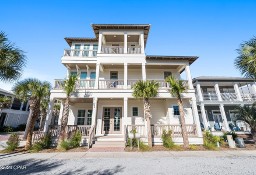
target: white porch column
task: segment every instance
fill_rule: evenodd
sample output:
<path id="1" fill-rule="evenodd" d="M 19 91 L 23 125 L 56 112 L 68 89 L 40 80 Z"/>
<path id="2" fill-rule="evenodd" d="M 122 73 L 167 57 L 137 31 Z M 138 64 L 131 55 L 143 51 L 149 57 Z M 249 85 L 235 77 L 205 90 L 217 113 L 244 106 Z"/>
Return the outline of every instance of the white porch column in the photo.
<path id="1" fill-rule="evenodd" d="M 26 106 L 26 111 L 28 111 L 29 104 L 29 100 L 28 99 Z"/>
<path id="2" fill-rule="evenodd" d="M 142 63 L 142 80 L 145 81 L 146 81 L 146 68 L 145 63 Z"/>
<path id="3" fill-rule="evenodd" d="M 199 83 L 196 84 L 197 94 L 200 102 L 202 102 L 203 101 L 203 97 L 200 85 Z"/>
<path id="4" fill-rule="evenodd" d="M 192 97 L 191 101 L 192 103 L 192 110 L 194 121 L 195 125 L 196 123 L 196 128 L 198 137 L 202 137 L 202 133 L 200 123 L 198 112 L 197 108 L 196 99 L 195 97 Z"/>
<path id="5" fill-rule="evenodd" d="M 94 126 L 92 125 L 96 125 L 96 120 L 97 116 L 96 118 L 97 114 L 97 105 L 98 99 L 99 98 L 95 97 L 93 99 L 93 103 L 92 118 L 92 124 L 90 125 Z"/>
<path id="6" fill-rule="evenodd" d="M 218 83 L 215 83 L 214 87 L 215 89 L 216 94 L 218 99 L 218 101 L 223 101 L 221 97 L 221 96 Z"/>
<path id="7" fill-rule="evenodd" d="M 140 41 L 141 49 L 141 53 L 144 54 L 145 53 L 144 42 L 144 33 L 141 33 L 140 36 Z"/>
<path id="8" fill-rule="evenodd" d="M 204 104 L 201 104 L 201 106 L 200 104 L 201 114 L 203 121 L 205 129 L 206 131 L 208 129 L 210 125 L 208 120 L 207 119 L 205 111 L 205 107 Z"/>
<path id="9" fill-rule="evenodd" d="M 21 112 L 24 105 L 24 102 L 22 102 L 19 110 L 21 110 Z"/>
<path id="10" fill-rule="evenodd" d="M 44 128 L 44 132 L 47 132 L 48 130 L 48 128 L 51 123 L 52 116 L 52 112 L 54 104 L 54 99 L 50 97 L 50 101 L 48 106 L 48 110 L 45 122 Z"/>
<path id="11" fill-rule="evenodd" d="M 70 75 L 70 71 L 71 70 L 67 69 L 67 77 L 66 77 L 67 79 Z"/>
<path id="12" fill-rule="evenodd" d="M 256 83 L 253 83 L 251 86 L 252 90 L 252 94 L 256 95 Z"/>
<path id="13" fill-rule="evenodd" d="M 239 88 L 237 83 L 234 84 L 234 89 L 237 96 L 237 100 L 239 101 L 243 101 L 242 98 Z"/>
<path id="14" fill-rule="evenodd" d="M 191 74 L 190 69 L 190 67 L 188 63 L 185 67 L 186 76 L 188 81 L 188 85 L 189 89 L 195 89 L 193 87 Z"/>
<path id="15" fill-rule="evenodd" d="M 58 125 L 61 125 L 61 122 L 63 111 L 65 101 L 63 100 L 61 100 L 60 106 L 60 110 L 58 118 Z"/>
<path id="16" fill-rule="evenodd" d="M 128 123 L 127 119 L 128 117 L 128 98 L 126 97 L 124 97 L 124 103 L 123 116 L 124 114 L 123 123 L 123 129 L 122 133 L 124 131 L 124 127 L 125 129 Z"/>
<path id="17" fill-rule="evenodd" d="M 127 70 L 128 66 L 127 63 L 124 63 L 124 89 L 127 89 L 128 77 L 128 68 Z"/>
<path id="18" fill-rule="evenodd" d="M 230 131 L 226 116 L 224 106 L 223 104 L 220 104 L 219 108 L 220 108 L 221 115 L 223 120 L 224 127 L 226 131 Z"/>
<path id="19" fill-rule="evenodd" d="M 127 52 L 127 33 L 124 33 L 124 54 L 128 53 Z"/>
<path id="20" fill-rule="evenodd" d="M 11 109 L 14 101 L 14 96 L 12 96 L 11 103 L 11 104 L 9 108 L 10 109 Z"/>
<path id="21" fill-rule="evenodd" d="M 98 53 L 101 53 L 102 47 L 102 37 L 103 37 L 102 33 L 99 33 L 99 38 L 98 49 Z"/>
<path id="22" fill-rule="evenodd" d="M 96 65 L 96 74 L 95 83 L 95 87 L 93 88 L 98 89 L 99 87 L 99 77 L 100 69 L 100 65 L 98 62 Z"/>

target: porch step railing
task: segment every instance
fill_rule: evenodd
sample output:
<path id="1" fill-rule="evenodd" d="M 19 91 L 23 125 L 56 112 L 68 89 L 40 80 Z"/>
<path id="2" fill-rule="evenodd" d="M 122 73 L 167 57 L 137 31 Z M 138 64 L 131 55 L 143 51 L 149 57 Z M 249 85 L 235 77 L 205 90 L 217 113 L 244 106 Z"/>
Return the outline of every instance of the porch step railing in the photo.
<path id="1" fill-rule="evenodd" d="M 66 132 L 67 136 L 70 137 L 73 132 L 78 130 L 79 131 L 81 132 L 82 136 L 89 136 L 91 125 L 67 125 Z M 57 138 L 59 136 L 61 127 L 60 125 L 50 125 L 49 128 L 49 133 L 50 133 L 52 138 Z M 33 142 L 40 140 L 45 134 L 45 132 L 41 131 L 34 131 L 33 134 Z"/>

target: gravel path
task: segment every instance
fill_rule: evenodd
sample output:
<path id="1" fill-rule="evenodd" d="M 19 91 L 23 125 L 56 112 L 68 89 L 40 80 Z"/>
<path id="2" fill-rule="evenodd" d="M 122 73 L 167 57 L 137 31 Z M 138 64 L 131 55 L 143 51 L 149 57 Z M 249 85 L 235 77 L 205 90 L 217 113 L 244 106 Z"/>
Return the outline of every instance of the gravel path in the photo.
<path id="1" fill-rule="evenodd" d="M 180 174 L 178 175 L 187 174 L 193 175 L 194 174 L 241 174 L 245 175 L 250 174 L 256 174 L 256 151 L 191 151 L 189 152 L 184 151 L 180 152 L 163 152 L 131 153 L 127 152 L 121 153 L 100 153 L 88 152 L 48 153 L 26 154 L 16 153 L 18 154 L 0 155 L 0 174 L 16 174 L 14 175 L 23 174 L 81 174 L 96 175 L 129 174 L 141 174 L 145 175 L 158 174 Z"/>

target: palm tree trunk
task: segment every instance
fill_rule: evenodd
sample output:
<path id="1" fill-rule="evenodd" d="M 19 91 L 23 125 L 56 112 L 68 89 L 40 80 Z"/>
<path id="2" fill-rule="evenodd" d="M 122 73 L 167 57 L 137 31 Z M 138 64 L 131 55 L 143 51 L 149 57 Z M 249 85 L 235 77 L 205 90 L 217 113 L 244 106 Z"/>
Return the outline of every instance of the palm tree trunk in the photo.
<path id="1" fill-rule="evenodd" d="M 40 125 L 39 126 L 40 130 L 43 130 L 45 122 L 45 121 L 47 114 L 46 110 L 44 109 L 42 109 L 41 114 Z"/>
<path id="2" fill-rule="evenodd" d="M 67 138 L 66 126 L 67 126 L 69 114 L 69 97 L 67 97 L 65 101 L 62 115 L 61 123 L 61 127 L 60 134 L 58 140 L 58 144 L 57 148 L 60 149 L 61 143 L 63 141 Z"/>
<path id="3" fill-rule="evenodd" d="M 253 139 L 256 145 L 256 131 L 252 130 L 251 131 L 251 132 Z"/>
<path id="4" fill-rule="evenodd" d="M 151 147 L 152 147 L 152 138 L 151 127 L 151 123 L 150 118 L 151 120 L 150 106 L 149 99 L 145 98 L 147 99 L 144 99 L 144 113 L 147 124 L 147 128 L 148 142 L 148 146 Z"/>
<path id="5" fill-rule="evenodd" d="M 178 103 L 180 115 L 180 119 L 181 127 L 182 135 L 183 139 L 184 147 L 187 148 L 189 147 L 189 143 L 187 131 L 185 123 L 185 118 L 183 106 L 183 103 L 180 97 L 178 97 Z"/>
<path id="6" fill-rule="evenodd" d="M 28 117 L 26 126 L 24 134 L 23 139 L 27 139 L 28 129 L 29 128 L 28 123 L 31 123 L 32 112 L 31 107 L 30 105 L 29 117 L 28 115 Z M 28 101 L 31 106 L 32 101 L 30 100 Z"/>
<path id="7" fill-rule="evenodd" d="M 38 99 L 34 98 L 33 100 L 32 98 L 30 105 L 31 119 L 27 125 L 28 126 L 27 131 L 27 138 L 25 148 L 25 150 L 31 149 L 30 148 L 32 144 L 32 139 L 35 123 L 36 119 L 37 119 L 40 112 L 40 101 Z"/>

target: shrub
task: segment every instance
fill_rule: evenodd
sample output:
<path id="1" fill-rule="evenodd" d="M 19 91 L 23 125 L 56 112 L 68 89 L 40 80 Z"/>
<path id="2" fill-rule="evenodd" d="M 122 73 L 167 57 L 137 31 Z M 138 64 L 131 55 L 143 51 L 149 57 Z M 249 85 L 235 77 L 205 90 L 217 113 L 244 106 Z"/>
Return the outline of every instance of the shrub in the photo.
<path id="1" fill-rule="evenodd" d="M 132 146 L 131 143 L 131 138 L 128 138 L 127 142 L 127 146 L 131 147 L 129 146 L 136 147 L 138 146 L 138 139 L 134 138 L 132 140 Z"/>
<path id="2" fill-rule="evenodd" d="M 49 133 L 47 134 L 37 142 L 32 145 L 31 150 L 32 152 L 36 152 L 40 151 L 44 149 L 50 148 L 50 147 L 52 143 L 52 141 L 51 134 Z"/>
<path id="3" fill-rule="evenodd" d="M 80 131 L 76 131 L 72 136 L 69 142 L 70 143 L 70 147 L 73 148 L 79 147 L 80 146 L 81 138 L 82 140 L 82 135 Z"/>
<path id="4" fill-rule="evenodd" d="M 225 132 L 223 136 L 222 136 L 225 141 L 227 141 L 227 135 L 232 135 L 233 140 L 235 140 L 236 137 L 237 139 L 237 134 L 233 131 L 229 132 Z"/>
<path id="5" fill-rule="evenodd" d="M 170 129 L 169 131 L 163 130 L 162 136 L 161 137 L 163 142 L 163 146 L 167 148 L 171 149 L 175 147 L 175 145 L 173 141 L 171 135 L 172 137 L 172 132 Z"/>
<path id="6" fill-rule="evenodd" d="M 5 126 L 4 128 L 4 132 L 13 132 L 14 128 L 13 130 L 13 127 L 9 126 Z"/>
<path id="7" fill-rule="evenodd" d="M 204 136 L 204 141 L 203 145 L 206 149 L 215 150 L 217 147 L 217 142 L 219 142 L 220 144 L 221 140 L 219 136 L 214 136 L 208 131 L 207 131 L 205 132 L 203 138 Z"/>
<path id="8" fill-rule="evenodd" d="M 197 146 L 195 145 L 189 145 L 189 149 L 192 150 L 197 150 Z"/>
<path id="9" fill-rule="evenodd" d="M 9 136 L 7 143 L 6 141 L 7 145 L 6 150 L 9 151 L 14 151 L 19 145 L 20 141 L 19 136 L 15 133 L 14 133 L 10 135 L 10 138 Z"/>
<path id="10" fill-rule="evenodd" d="M 150 151 L 151 148 L 143 142 L 141 141 L 139 141 L 139 147 L 140 151 Z"/>
<path id="11" fill-rule="evenodd" d="M 66 140 L 61 142 L 60 147 L 61 150 L 65 151 L 70 149 L 75 148 L 80 146 L 81 138 L 82 140 L 82 135 L 80 131 L 76 131 L 71 137 L 70 139 Z"/>

